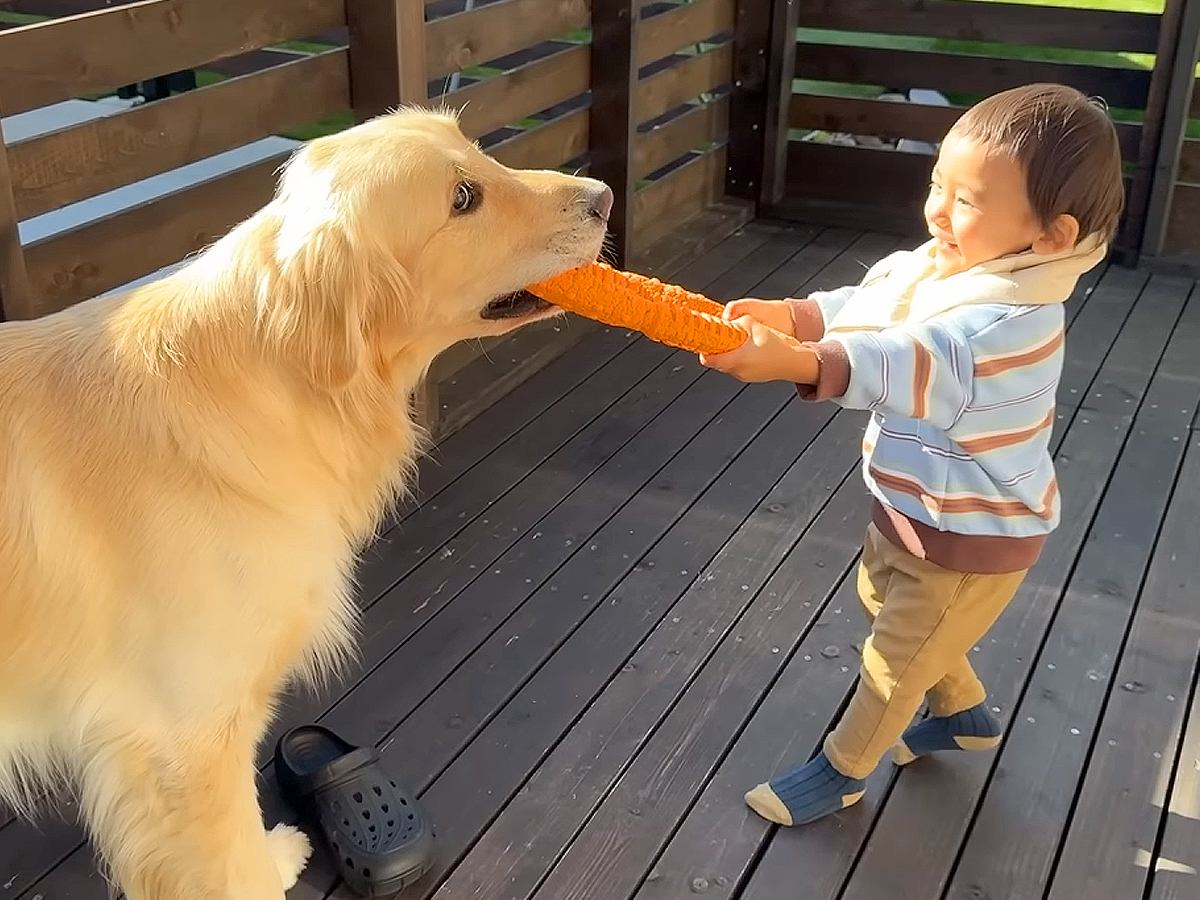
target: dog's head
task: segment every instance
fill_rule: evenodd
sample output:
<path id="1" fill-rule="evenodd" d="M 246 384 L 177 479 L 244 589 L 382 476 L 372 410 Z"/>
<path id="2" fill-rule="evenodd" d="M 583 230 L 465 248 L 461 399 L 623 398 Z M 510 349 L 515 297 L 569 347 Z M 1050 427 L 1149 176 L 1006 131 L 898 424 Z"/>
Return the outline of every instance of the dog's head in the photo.
<path id="1" fill-rule="evenodd" d="M 272 224 L 270 268 L 277 274 L 260 304 L 265 320 L 317 384 L 334 390 L 346 386 L 367 366 L 384 366 L 402 354 L 428 361 L 457 340 L 499 334 L 557 312 L 522 290 L 526 285 L 596 259 L 601 250 L 614 195 L 603 182 L 549 171 L 514 170 L 500 164 L 463 136 L 452 114 L 404 109 L 308 144 L 286 165 L 276 197 L 264 212 Z"/>

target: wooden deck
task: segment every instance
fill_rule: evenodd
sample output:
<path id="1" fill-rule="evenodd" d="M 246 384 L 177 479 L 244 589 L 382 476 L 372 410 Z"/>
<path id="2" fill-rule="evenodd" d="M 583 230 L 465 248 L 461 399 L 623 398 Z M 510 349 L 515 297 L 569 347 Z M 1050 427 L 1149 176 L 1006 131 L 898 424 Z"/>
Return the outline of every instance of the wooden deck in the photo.
<path id="1" fill-rule="evenodd" d="M 1200 696 L 1195 693 L 1199 642 L 1200 439 L 1193 428 L 1200 397 L 1200 294 L 1189 281 L 1112 267 L 1092 274 L 1070 306 L 1070 328 L 1056 443 L 1064 501 L 1063 519 L 1037 568 L 974 659 L 1009 730 L 1000 752 L 925 761 L 901 774 L 882 765 L 860 806 L 803 830 L 769 829 L 742 805 L 744 789 L 813 753 L 853 687 L 864 628 L 851 577 L 869 509 L 857 466 L 863 414 L 800 403 L 785 385 L 747 387 L 700 368 L 692 357 L 613 330 L 600 330 L 448 439 L 420 473 L 421 505 L 406 511 L 364 562 L 362 661 L 346 682 L 322 697 L 291 698 L 279 727 L 319 719 L 357 741 L 377 743 L 394 773 L 418 788 L 439 835 L 437 871 L 403 898 L 518 900 L 716 900 L 935 900 L 1196 898 L 1200 882 Z M 888 236 L 753 224 L 670 277 L 721 298 L 785 295 L 847 283 L 898 243 Z M 33 826 L 12 821 L 0 829 L 0 898 L 102 900 L 107 892 L 66 806 Z M 320 855 L 290 898 L 350 900 Z M 487 370 L 481 361 L 449 389 L 469 393 Z M 262 780 L 269 815 L 284 818 L 267 769 Z"/>

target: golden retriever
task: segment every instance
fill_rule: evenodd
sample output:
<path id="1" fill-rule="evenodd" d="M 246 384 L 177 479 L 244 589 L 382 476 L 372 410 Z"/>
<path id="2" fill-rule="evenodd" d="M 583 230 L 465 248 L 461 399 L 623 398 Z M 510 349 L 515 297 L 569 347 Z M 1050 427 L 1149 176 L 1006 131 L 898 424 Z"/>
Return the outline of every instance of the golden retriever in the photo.
<path id="1" fill-rule="evenodd" d="M 0 325 L 0 795 L 22 809 L 37 792 L 64 783 L 78 790 L 83 818 L 116 884 L 132 900 L 278 900 L 296 880 L 310 852 L 306 836 L 286 826 L 265 831 L 255 791 L 255 753 L 283 687 L 292 679 L 316 680 L 346 657 L 353 636 L 352 567 L 390 503 L 403 493 L 423 440 L 412 413 L 413 393 L 437 354 L 459 340 L 502 333 L 557 311 L 521 291 L 524 285 L 596 259 L 602 249 L 613 193 L 593 179 L 505 168 L 464 137 L 451 113 L 405 109 L 305 145 L 285 165 L 274 199 L 176 273 L 120 296 L 93 299 L 44 319 Z"/>

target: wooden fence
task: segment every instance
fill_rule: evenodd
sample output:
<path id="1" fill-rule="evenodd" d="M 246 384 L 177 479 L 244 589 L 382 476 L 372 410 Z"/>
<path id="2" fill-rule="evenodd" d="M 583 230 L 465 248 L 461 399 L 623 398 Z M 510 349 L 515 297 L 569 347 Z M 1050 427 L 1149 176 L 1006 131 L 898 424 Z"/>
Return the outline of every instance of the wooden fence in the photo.
<path id="1" fill-rule="evenodd" d="M 1127 169 L 1130 204 L 1119 243 L 1125 260 L 1134 258 L 1146 233 L 1159 238 L 1151 253 L 1200 254 L 1200 143 L 1187 137 L 1186 111 L 1200 119 L 1193 64 L 1200 49 L 1200 11 L 1175 0 L 1159 15 L 959 0 L 139 0 L 0 0 L 0 9 L 51 17 L 43 22 L 0 29 L 0 114 L 7 116 L 183 71 L 200 73 L 199 87 L 76 125 L 0 143 L 0 307 L 11 319 L 46 314 L 157 271 L 206 245 L 268 200 L 284 152 L 22 244 L 16 224 L 281 133 L 314 134 L 372 116 L 403 100 L 461 107 L 464 129 L 500 160 L 514 166 L 587 171 L 612 185 L 617 195 L 611 230 L 618 261 L 636 264 L 639 254 L 719 198 L 744 198 L 766 216 L 915 232 L 931 164 L 930 149 L 896 150 L 897 139 L 935 144 L 966 105 L 993 91 L 1036 80 L 1063 81 L 1106 99 L 1116 118 Z M 579 321 L 571 329 L 523 331 L 511 371 L 498 374 L 492 390 L 445 410 L 435 390 L 495 344 L 455 347 L 436 363 L 427 404 L 451 428 L 562 351 L 590 327 Z M 880 93 L 919 88 L 941 91 L 948 105 L 892 102 Z M 814 132 L 854 137 L 849 145 L 811 140 Z"/>
<path id="2" fill-rule="evenodd" d="M 1200 5 L 1184 0 L 1169 0 L 1163 16 L 1163 32 L 1173 35 L 1174 40 L 1162 53 L 1162 69 L 1170 74 L 1159 147 L 1152 180 L 1142 247 L 1144 263 L 1153 268 L 1182 269 L 1191 274 L 1200 273 L 1200 84 L 1197 80 L 1197 64 L 1200 59 Z"/>
<path id="3" fill-rule="evenodd" d="M 614 236 L 622 259 L 645 248 L 722 193 L 736 0 L 697 0 L 687 3 L 626 0 L 477 0 L 473 8 L 414 0 L 154 0 L 117 4 L 99 1 L 91 11 L 0 31 L 0 114 L 11 115 L 186 69 L 198 69 L 312 36 L 346 35 L 348 45 L 310 54 L 280 54 L 245 74 L 63 129 L 0 145 L 0 304 L 10 319 L 50 313 L 170 265 L 212 241 L 270 199 L 282 156 L 274 156 L 111 215 L 21 246 L 16 223 L 263 138 L 348 113 L 360 121 L 402 101 L 426 101 L 462 108 L 462 126 L 500 160 L 512 166 L 587 169 L 618 189 Z M 434 381 L 447 378 L 481 352 L 470 346 L 457 348 L 440 362 Z M 561 351 L 549 339 L 525 364 L 531 370 Z M 453 91 L 442 93 L 451 75 L 474 73 Z M 447 410 L 458 422 L 466 413 Z"/>
<path id="4" fill-rule="evenodd" d="M 1182 140 L 1173 194 L 1173 202 L 1163 252 L 1167 255 L 1187 254 L 1200 256 L 1200 138 L 1185 136 Z M 1192 97 L 1189 107 L 1189 117 L 1193 122 L 1200 121 L 1200 81 L 1193 79 Z"/>
<path id="5" fill-rule="evenodd" d="M 767 155 L 764 189 L 759 193 L 766 212 L 822 222 L 912 230 L 921 228 L 920 211 L 932 163 L 929 150 L 895 150 L 897 139 L 935 144 L 966 106 L 987 94 L 1034 81 L 1064 82 L 1105 100 L 1114 114 L 1127 167 L 1129 208 L 1119 245 L 1136 251 L 1167 85 L 1165 73 L 1149 64 L 1158 52 L 1160 15 L 960 0 L 781 0 L 779 31 L 788 36 L 776 48 L 782 60 L 777 70 L 784 107 L 769 139 L 777 142 L 781 152 Z M 904 93 L 914 88 L 940 92 L 948 106 L 897 101 L 880 97 L 886 92 Z M 854 137 L 854 146 L 811 139 L 819 133 Z"/>

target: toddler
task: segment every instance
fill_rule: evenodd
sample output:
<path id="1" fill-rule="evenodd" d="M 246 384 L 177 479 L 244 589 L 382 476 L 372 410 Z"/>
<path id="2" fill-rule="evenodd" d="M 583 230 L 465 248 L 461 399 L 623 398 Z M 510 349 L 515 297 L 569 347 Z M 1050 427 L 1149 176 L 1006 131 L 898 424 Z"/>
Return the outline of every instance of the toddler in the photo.
<path id="1" fill-rule="evenodd" d="M 965 112 L 943 139 L 923 212 L 931 239 L 914 250 L 891 254 L 868 271 L 861 283 L 799 300 L 740 300 L 727 305 L 726 316 L 748 331 L 751 339 L 734 352 L 700 358 L 705 365 L 745 381 L 785 380 L 796 383 L 802 397 L 872 412 L 863 442 L 863 476 L 874 503 L 858 573 L 858 590 L 872 628 L 863 649 L 859 682 L 848 707 L 814 759 L 747 792 L 746 801 L 761 817 L 786 826 L 807 823 L 859 801 L 867 778 L 889 750 L 900 766 L 937 750 L 986 750 L 1000 743 L 1001 727 L 966 656 L 1010 602 L 1060 516 L 1058 489 L 1049 449 L 1064 343 L 1064 306 L 1080 276 L 1103 260 L 1124 204 L 1121 159 L 1115 131 L 1102 105 L 1065 86 L 1037 84 L 996 94 Z M 911 725 L 925 699 L 931 715 Z"/>

